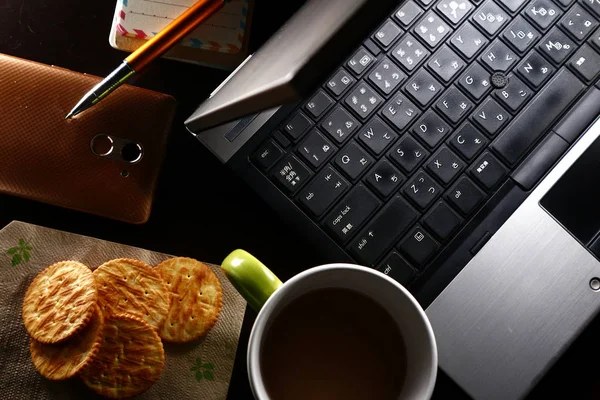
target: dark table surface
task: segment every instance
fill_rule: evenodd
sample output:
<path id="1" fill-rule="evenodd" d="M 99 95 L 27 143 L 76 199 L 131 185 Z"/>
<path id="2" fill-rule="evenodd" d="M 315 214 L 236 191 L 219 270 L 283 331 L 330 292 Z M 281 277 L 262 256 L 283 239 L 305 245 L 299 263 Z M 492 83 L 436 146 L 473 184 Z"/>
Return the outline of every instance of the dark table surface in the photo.
<path id="1" fill-rule="evenodd" d="M 160 59 L 132 83 L 150 89 L 170 94 L 178 100 L 179 107 L 161 174 L 151 219 L 139 227 L 12 197 L 0 195 L 0 229 L 13 220 L 18 220 L 176 255 L 187 256 L 218 264 L 232 249 L 241 248 L 248 250 L 269 266 L 284 280 L 305 269 L 320 264 L 320 257 L 310 244 L 278 217 L 249 187 L 235 176 L 184 129 L 183 121 L 195 108 L 229 73 L 225 71 Z M 105 77 L 127 54 L 109 47 L 108 36 L 116 0 L 0 0 L 0 52 Z M 531 398 L 561 397 L 578 398 L 600 398 L 598 368 L 594 366 L 595 352 L 600 334 L 600 321 L 596 320 L 581 336 L 533 391 Z M 251 36 L 251 51 L 256 49 L 304 2 L 300 0 L 257 0 Z M 246 345 L 255 314 L 249 310 L 245 319 L 228 399 L 248 399 L 252 397 L 247 380 L 245 362 Z M 444 374 L 439 373 L 434 399 L 467 398 Z"/>

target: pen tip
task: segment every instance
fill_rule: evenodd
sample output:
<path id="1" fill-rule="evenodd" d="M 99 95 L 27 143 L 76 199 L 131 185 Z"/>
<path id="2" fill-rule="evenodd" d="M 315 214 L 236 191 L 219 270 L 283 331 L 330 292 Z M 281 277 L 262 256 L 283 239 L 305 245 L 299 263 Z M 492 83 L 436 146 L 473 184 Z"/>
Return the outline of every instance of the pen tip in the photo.
<path id="1" fill-rule="evenodd" d="M 69 112 L 65 117 L 65 121 L 66 120 L 70 119 L 73 115 L 73 111 Z"/>

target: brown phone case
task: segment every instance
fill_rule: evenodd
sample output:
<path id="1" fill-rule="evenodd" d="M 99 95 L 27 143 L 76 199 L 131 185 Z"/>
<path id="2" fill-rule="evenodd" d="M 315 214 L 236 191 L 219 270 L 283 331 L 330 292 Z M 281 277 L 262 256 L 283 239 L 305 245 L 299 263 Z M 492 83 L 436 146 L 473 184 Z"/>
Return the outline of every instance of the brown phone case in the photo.
<path id="1" fill-rule="evenodd" d="M 171 96 L 128 85 L 124 85 L 94 107 L 71 119 L 65 120 L 66 115 L 85 93 L 89 91 L 101 78 L 10 56 L 0 54 L 0 192 L 136 224 L 147 222 L 150 214 L 157 179 L 177 103 Z M 125 145 L 141 153 L 139 161 L 129 156 L 128 161 L 123 160 L 122 150 Z M 104 148 L 99 147 L 98 143 L 109 144 Z M 92 151 L 93 139 L 96 152 Z"/>

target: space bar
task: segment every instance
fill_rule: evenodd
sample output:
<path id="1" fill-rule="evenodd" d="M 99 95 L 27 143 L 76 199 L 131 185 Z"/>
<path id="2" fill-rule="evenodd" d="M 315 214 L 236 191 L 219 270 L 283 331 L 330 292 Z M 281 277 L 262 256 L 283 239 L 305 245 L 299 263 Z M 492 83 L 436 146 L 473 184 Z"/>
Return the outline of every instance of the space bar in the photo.
<path id="1" fill-rule="evenodd" d="M 515 165 L 549 128 L 553 122 L 577 97 L 585 88 L 584 84 L 567 69 L 562 68 L 542 90 L 492 144 L 491 146 L 508 164 Z"/>

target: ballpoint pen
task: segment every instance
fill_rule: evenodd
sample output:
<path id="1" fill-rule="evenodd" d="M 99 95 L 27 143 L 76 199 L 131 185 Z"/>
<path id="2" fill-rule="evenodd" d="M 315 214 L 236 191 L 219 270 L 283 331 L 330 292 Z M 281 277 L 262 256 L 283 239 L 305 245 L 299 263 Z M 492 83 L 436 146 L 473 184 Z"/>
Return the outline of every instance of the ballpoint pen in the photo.
<path id="1" fill-rule="evenodd" d="M 200 24 L 216 12 L 230 0 L 200 0 L 192 6 L 152 38 L 130 55 L 112 72 L 85 95 L 80 100 L 65 118 L 68 119 L 92 107 L 110 94 L 133 75 L 139 72 L 154 60 L 162 55 L 189 34 Z"/>

